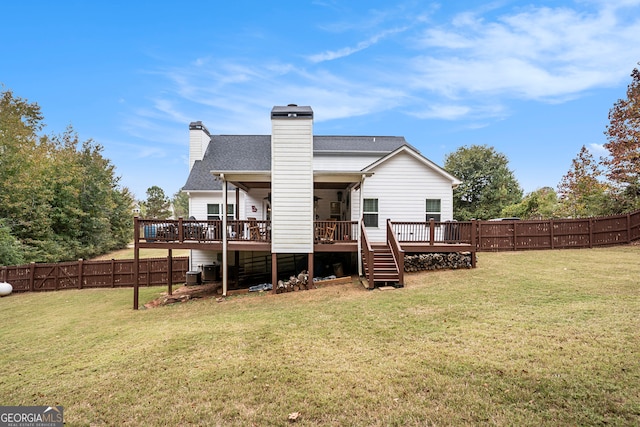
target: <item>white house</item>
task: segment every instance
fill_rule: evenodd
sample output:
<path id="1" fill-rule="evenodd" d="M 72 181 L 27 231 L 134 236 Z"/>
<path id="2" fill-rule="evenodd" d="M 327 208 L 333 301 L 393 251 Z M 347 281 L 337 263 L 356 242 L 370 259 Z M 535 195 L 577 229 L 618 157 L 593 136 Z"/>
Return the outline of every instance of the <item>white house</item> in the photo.
<path id="1" fill-rule="evenodd" d="M 273 107 L 271 113 L 272 135 L 212 135 L 201 121 L 190 123 L 189 177 L 181 190 L 189 194 L 189 210 L 191 218 L 200 221 L 220 221 L 222 230 L 228 231 L 211 238 L 220 240 L 219 247 L 195 248 L 191 254 L 191 269 L 195 270 L 204 265 L 220 262 L 225 293 L 231 272 L 236 273 L 269 269 L 274 280 L 278 278 L 277 271 L 284 260 L 293 258 L 293 267 L 303 266 L 320 271 L 329 263 L 336 260 L 345 268 L 362 274 L 363 240 L 376 247 L 388 246 L 387 220 L 426 223 L 431 219 L 440 222 L 453 220 L 453 189 L 461 182 L 424 156 L 402 137 L 384 136 L 322 136 L 313 134 L 313 112 L 310 106 L 291 105 Z M 241 245 L 260 241 L 260 246 Z"/>

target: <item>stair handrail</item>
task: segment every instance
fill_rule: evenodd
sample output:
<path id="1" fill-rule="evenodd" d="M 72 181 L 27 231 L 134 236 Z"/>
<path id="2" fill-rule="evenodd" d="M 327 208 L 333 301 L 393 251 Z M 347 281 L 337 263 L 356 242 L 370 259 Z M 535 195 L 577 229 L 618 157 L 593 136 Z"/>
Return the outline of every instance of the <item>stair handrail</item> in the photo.
<path id="1" fill-rule="evenodd" d="M 363 256 L 365 260 L 368 267 L 368 271 L 364 271 L 365 276 L 368 282 L 368 287 L 373 289 L 374 285 L 374 251 L 369 241 L 364 224 L 365 223 L 361 222 L 361 245 L 363 252 Z"/>
<path id="2" fill-rule="evenodd" d="M 399 241 L 393 228 L 391 220 L 387 218 L 387 243 L 391 250 L 394 260 L 398 274 L 399 285 L 404 285 L 404 250 L 400 247 Z"/>

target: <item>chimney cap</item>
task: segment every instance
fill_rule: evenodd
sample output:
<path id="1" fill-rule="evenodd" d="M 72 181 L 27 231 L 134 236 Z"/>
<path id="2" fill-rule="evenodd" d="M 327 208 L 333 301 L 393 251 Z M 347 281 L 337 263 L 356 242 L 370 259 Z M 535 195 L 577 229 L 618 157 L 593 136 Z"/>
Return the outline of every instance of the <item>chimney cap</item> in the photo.
<path id="1" fill-rule="evenodd" d="M 271 118 L 274 119 L 292 118 L 293 119 L 313 119 L 313 111 L 310 106 L 299 106 L 296 104 L 289 104 L 286 106 L 274 106 L 271 112 Z"/>
<path id="2" fill-rule="evenodd" d="M 210 136 L 210 134 L 208 130 L 204 124 L 203 125 L 202 121 L 194 121 L 189 124 L 189 130 L 201 130 L 205 132 L 206 134 Z"/>

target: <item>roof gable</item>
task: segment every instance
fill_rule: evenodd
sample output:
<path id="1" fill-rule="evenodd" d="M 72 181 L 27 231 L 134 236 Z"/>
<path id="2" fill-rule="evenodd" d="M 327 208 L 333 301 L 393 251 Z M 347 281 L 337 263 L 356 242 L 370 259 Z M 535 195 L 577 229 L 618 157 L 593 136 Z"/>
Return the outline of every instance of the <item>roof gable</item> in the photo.
<path id="1" fill-rule="evenodd" d="M 412 147 L 408 145 L 404 145 L 374 162 L 361 170 L 364 172 L 373 172 L 374 169 L 381 166 L 386 162 L 402 153 L 405 153 L 415 158 L 425 166 L 440 175 L 447 180 L 450 181 L 453 186 L 458 186 L 461 182 L 461 181 L 430 160 L 425 157 Z"/>

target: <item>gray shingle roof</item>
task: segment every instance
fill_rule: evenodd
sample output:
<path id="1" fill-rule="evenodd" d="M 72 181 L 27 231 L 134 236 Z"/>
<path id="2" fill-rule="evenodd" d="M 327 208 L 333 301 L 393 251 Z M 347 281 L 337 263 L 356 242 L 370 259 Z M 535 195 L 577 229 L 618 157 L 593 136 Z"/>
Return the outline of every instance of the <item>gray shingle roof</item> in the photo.
<path id="1" fill-rule="evenodd" d="M 209 190 L 221 190 L 221 182 L 217 181 L 211 174 L 211 170 L 226 171 L 269 171 L 271 167 L 271 135 L 213 135 L 202 160 L 196 161 L 183 188 L 186 191 Z M 403 137 L 387 136 L 313 136 L 314 152 L 318 154 L 325 153 L 347 153 L 370 152 L 387 154 L 404 145 L 409 145 Z"/>

